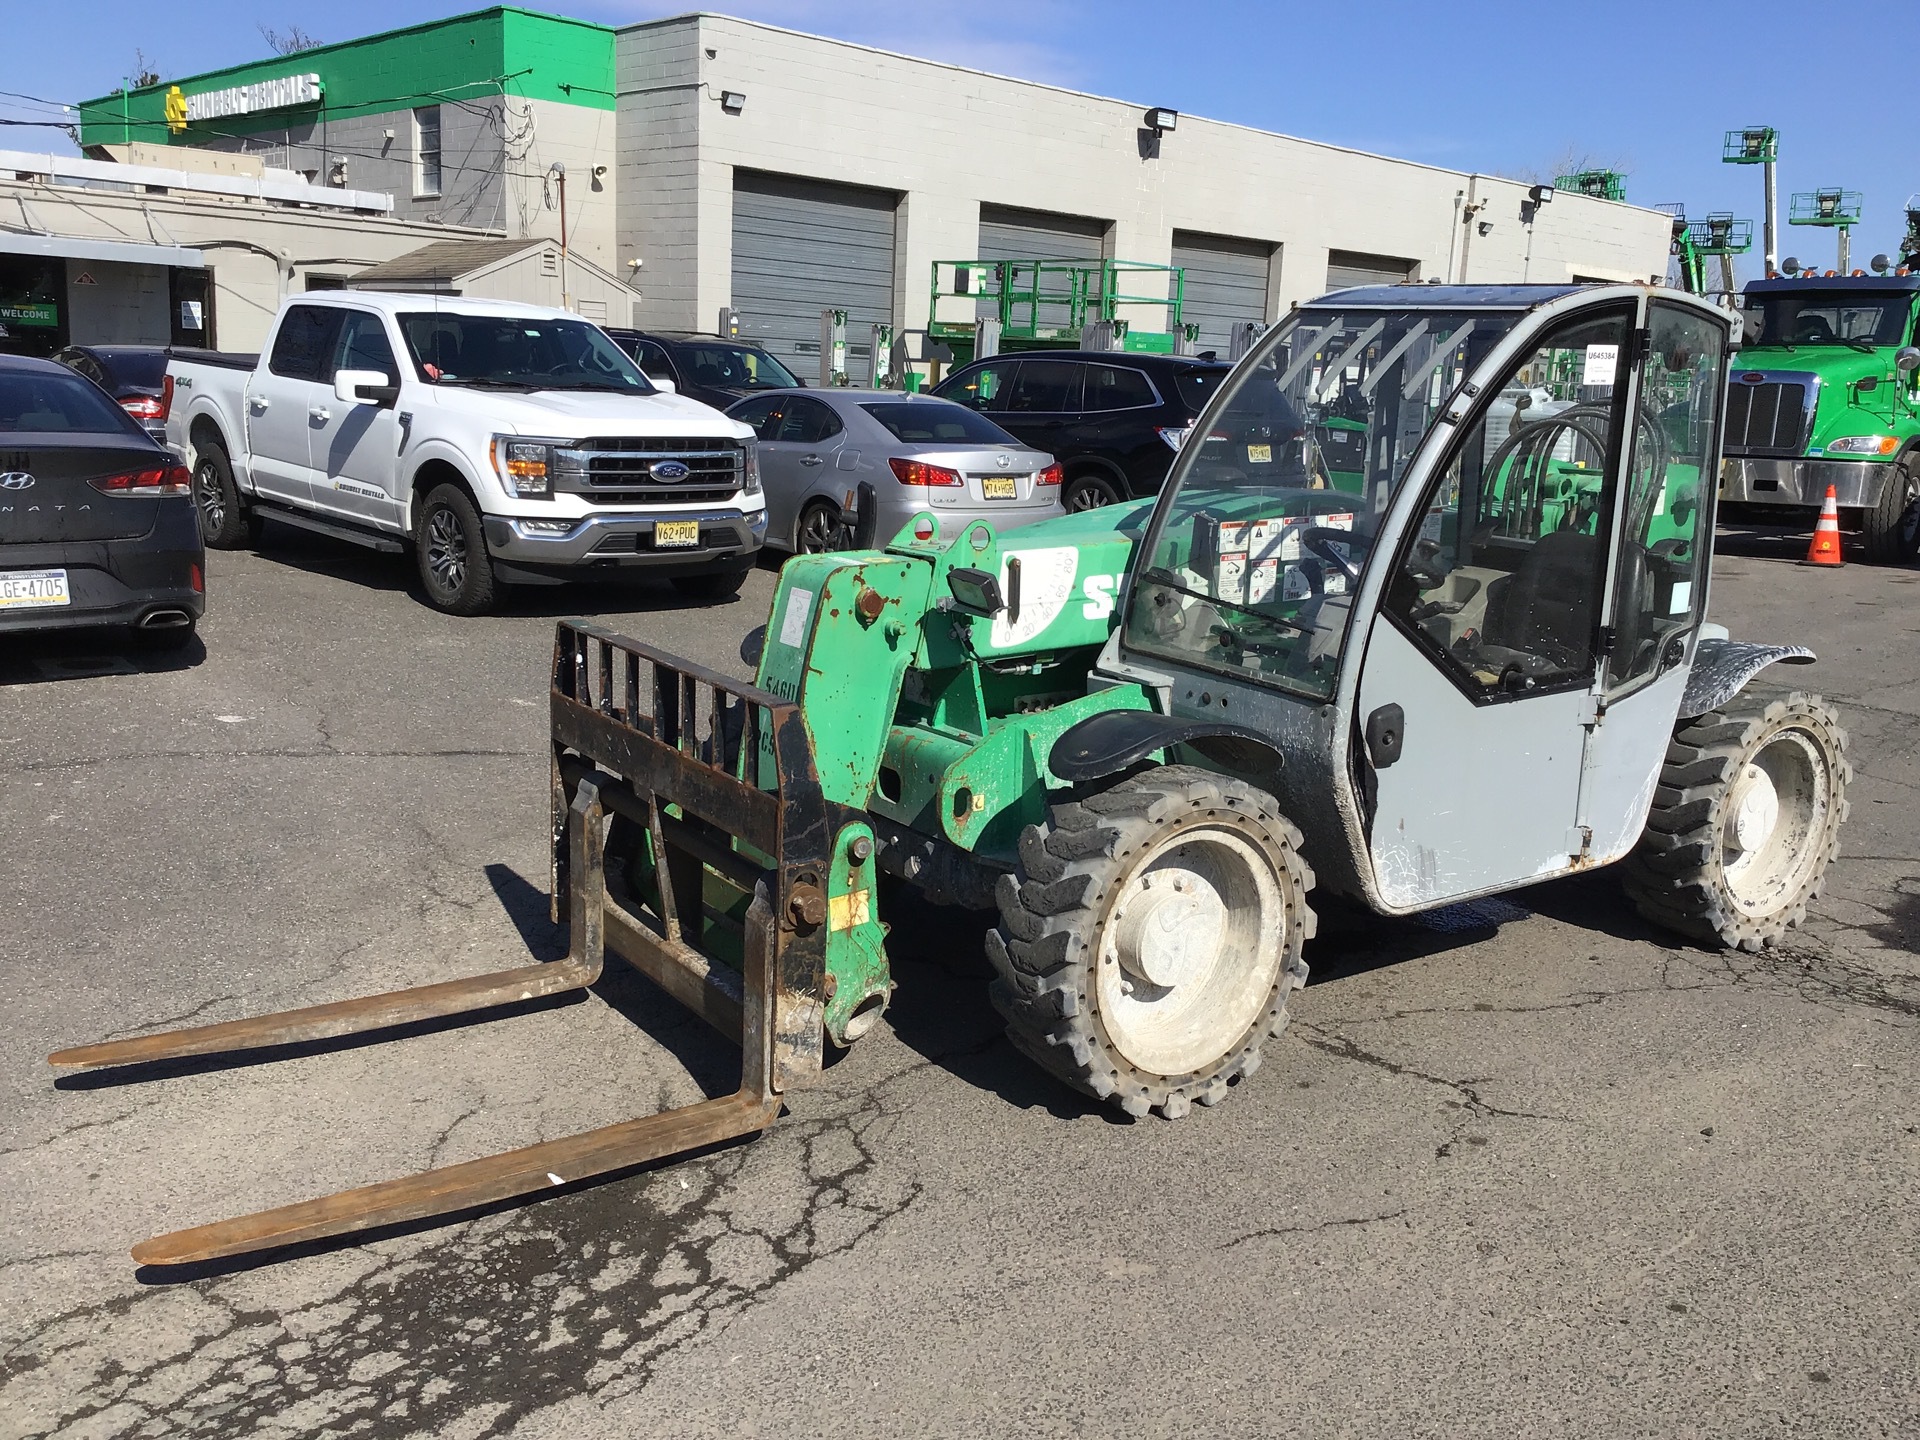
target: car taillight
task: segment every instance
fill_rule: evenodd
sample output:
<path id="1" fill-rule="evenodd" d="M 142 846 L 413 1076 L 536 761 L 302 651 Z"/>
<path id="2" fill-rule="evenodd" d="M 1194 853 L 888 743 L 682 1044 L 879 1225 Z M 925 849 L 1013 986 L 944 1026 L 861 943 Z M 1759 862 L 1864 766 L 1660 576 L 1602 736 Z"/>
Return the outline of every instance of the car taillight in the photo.
<path id="1" fill-rule="evenodd" d="M 891 457 L 888 463 L 901 484 L 917 486 L 960 487 L 964 483 L 961 474 L 956 470 L 900 457 Z"/>
<path id="2" fill-rule="evenodd" d="M 87 482 L 96 490 L 109 495 L 132 498 L 143 498 L 186 495 L 190 493 L 190 473 L 184 465 L 172 464 L 93 478 Z"/>
<path id="3" fill-rule="evenodd" d="M 1035 475 L 1034 482 L 1036 486 L 1057 486 L 1063 483 L 1064 475 L 1062 464 L 1056 462 L 1046 467 Z"/>
<path id="4" fill-rule="evenodd" d="M 204 593 L 205 589 L 203 570 L 198 563 L 191 563 L 190 568 L 190 588 L 196 593 Z"/>
<path id="5" fill-rule="evenodd" d="M 119 403 L 128 414 L 137 420 L 165 420 L 168 409 L 159 398 L 141 396 L 124 398 Z"/>

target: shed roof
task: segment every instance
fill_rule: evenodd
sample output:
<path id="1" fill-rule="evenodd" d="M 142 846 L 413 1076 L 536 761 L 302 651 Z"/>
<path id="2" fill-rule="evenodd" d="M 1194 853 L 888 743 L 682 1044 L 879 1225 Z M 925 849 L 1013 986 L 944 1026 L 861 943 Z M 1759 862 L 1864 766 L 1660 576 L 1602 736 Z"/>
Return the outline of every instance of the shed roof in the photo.
<path id="1" fill-rule="evenodd" d="M 452 240 L 437 242 L 359 271 L 350 278 L 354 288 L 431 285 L 450 286 L 476 273 L 539 248 L 556 248 L 556 242 L 546 239 L 497 239 Z"/>

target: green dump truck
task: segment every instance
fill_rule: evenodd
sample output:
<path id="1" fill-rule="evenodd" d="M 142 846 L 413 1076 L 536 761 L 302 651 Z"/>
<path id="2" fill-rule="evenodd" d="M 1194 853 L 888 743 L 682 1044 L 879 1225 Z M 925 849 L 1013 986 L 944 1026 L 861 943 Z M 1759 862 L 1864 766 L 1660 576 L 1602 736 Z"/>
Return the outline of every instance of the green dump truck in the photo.
<path id="1" fill-rule="evenodd" d="M 1736 360 L 1729 389 L 1720 495 L 1722 518 L 1810 522 L 1832 486 L 1844 528 L 1859 532 L 1865 558 L 1878 563 L 1906 563 L 1920 551 L 1920 348 L 1913 347 L 1916 300 L 1920 300 L 1920 275 L 1894 274 L 1781 278 L 1751 282 L 1743 290 L 1748 342 Z"/>

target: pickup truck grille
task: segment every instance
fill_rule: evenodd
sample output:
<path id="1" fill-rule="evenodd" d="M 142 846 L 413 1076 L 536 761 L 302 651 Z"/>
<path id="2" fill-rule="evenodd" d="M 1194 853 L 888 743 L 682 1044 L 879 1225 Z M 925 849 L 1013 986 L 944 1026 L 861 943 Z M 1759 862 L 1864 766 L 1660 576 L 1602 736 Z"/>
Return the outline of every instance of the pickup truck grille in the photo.
<path id="1" fill-rule="evenodd" d="M 1725 446 L 1729 452 L 1749 454 L 1800 455 L 1805 448 L 1808 390 L 1804 382 L 1768 379 L 1749 382 L 1737 379 L 1729 388 Z"/>
<path id="2" fill-rule="evenodd" d="M 623 437 L 585 439 L 570 451 L 585 471 L 587 485 L 595 490 L 611 488 L 641 492 L 637 498 L 649 500 L 677 497 L 696 503 L 728 498 L 740 487 L 744 447 L 732 440 L 697 438 L 640 439 Z M 685 466 L 685 473 L 676 478 L 663 478 L 657 470 L 669 461 Z"/>

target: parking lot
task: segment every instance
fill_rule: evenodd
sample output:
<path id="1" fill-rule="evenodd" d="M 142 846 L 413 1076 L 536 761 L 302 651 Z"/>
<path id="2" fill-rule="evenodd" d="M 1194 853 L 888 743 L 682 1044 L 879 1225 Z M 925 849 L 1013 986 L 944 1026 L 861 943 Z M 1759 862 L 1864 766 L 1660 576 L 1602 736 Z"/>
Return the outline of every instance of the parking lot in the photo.
<path id="1" fill-rule="evenodd" d="M 1788 946 L 1756 957 L 1681 946 L 1637 920 L 1606 872 L 1397 923 L 1324 902 L 1311 982 L 1261 1072 L 1216 1109 L 1136 1123 L 1045 1078 L 1001 1038 L 979 945 L 984 922 L 888 897 L 899 994 L 886 1019 L 756 1143 L 446 1225 L 185 1278 L 136 1272 L 126 1248 L 147 1235 L 572 1133 L 728 1087 L 733 1054 L 641 980 L 612 972 L 581 1001 L 264 1063 L 190 1066 L 135 1084 L 54 1080 L 43 1056 L 63 1045 L 475 974 L 566 951 L 546 917 L 547 669 L 554 617 L 581 613 L 730 672 L 773 587 L 764 565 L 735 602 L 692 606 L 667 587 L 518 591 L 504 616 L 462 621 L 418 603 L 407 563 L 273 527 L 262 551 L 211 554 L 203 657 L 131 662 L 68 642 L 21 646 L 0 657 L 0 837 L 13 881 L 0 899 L 4 1177 L 0 1216 L 0 1435 L 560 1436 L 816 1434 L 1920 1435 L 1920 1225 L 1910 1198 L 1920 1174 L 1920 817 L 1919 571 L 1796 568 L 1805 537 L 1723 536 L 1711 615 L 1742 637 L 1812 644 L 1820 665 L 1788 676 L 1842 704 L 1857 773 L 1841 858 L 1813 920 Z"/>

